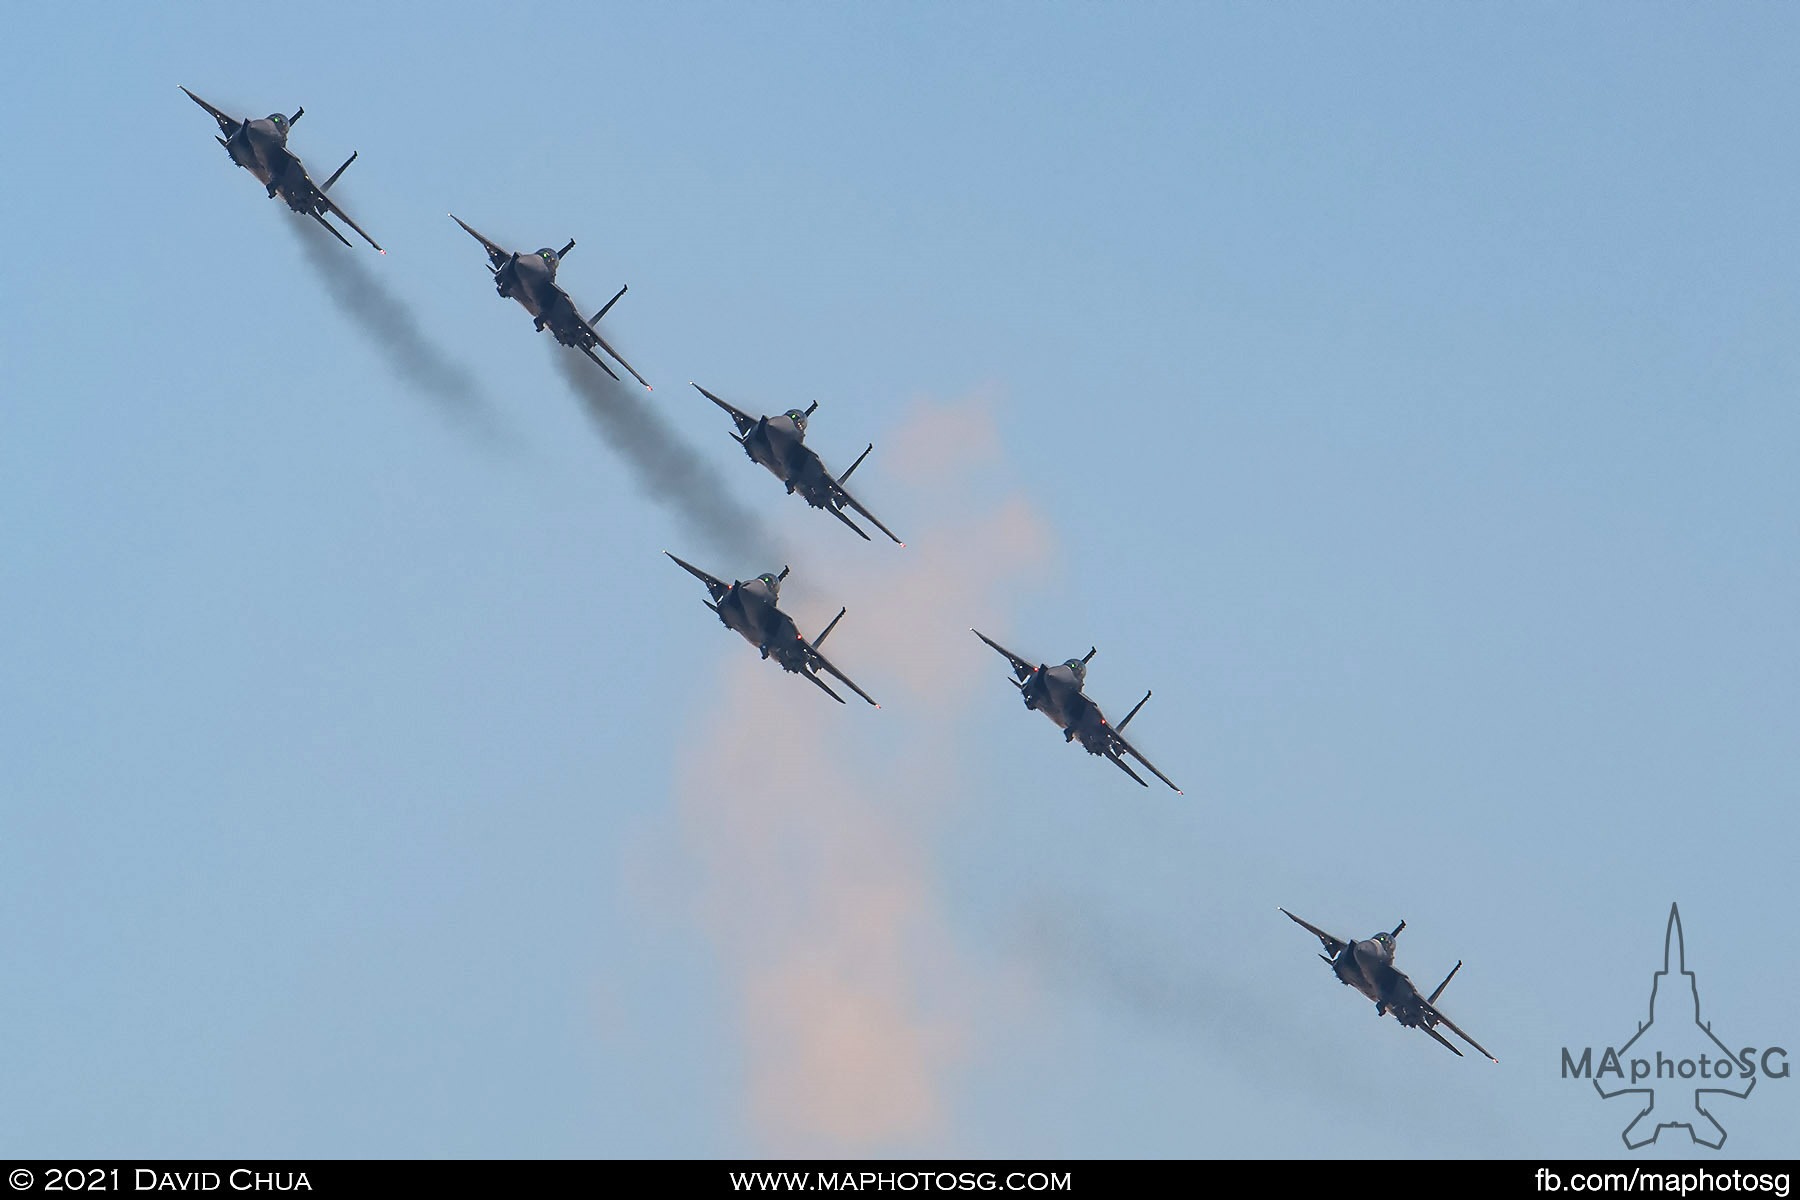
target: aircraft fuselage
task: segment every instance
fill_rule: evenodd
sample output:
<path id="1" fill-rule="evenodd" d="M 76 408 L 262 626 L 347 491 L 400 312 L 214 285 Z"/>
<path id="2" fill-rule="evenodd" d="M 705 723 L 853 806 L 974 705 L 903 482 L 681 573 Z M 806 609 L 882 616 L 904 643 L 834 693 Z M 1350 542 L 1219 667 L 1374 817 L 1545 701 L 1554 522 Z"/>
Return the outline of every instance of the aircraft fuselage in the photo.
<path id="1" fill-rule="evenodd" d="M 1066 740 L 1079 740 L 1090 753 L 1103 754 L 1106 748 L 1105 720 L 1099 708 L 1083 691 L 1083 678 L 1074 666 L 1066 663 L 1053 667 L 1041 665 L 1022 685 L 1021 696 L 1027 707 L 1041 712 L 1064 731 Z"/>
<path id="2" fill-rule="evenodd" d="M 785 483 L 793 481 L 816 456 L 804 443 L 804 431 L 792 417 L 785 415 L 763 416 L 743 438 L 745 450 L 751 459 L 764 467 Z"/>
<path id="3" fill-rule="evenodd" d="M 793 619 L 777 607 L 777 591 L 761 578 L 736 582 L 717 605 L 721 620 L 767 657 L 774 655 L 784 666 L 788 666 L 789 650 L 796 647 L 801 636 Z"/>

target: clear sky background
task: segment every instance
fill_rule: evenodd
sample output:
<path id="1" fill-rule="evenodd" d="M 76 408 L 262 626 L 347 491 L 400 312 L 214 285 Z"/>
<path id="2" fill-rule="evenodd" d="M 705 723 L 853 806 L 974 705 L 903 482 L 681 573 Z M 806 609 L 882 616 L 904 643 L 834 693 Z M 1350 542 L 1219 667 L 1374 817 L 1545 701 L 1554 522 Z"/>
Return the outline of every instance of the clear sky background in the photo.
<path id="1" fill-rule="evenodd" d="M 1619 1044 L 1644 1020 L 1670 902 L 1680 902 L 1704 1013 L 1729 1045 L 1800 1045 L 1797 734 L 1800 730 L 1800 245 L 1796 238 L 1799 11 L 1788 5 L 374 5 L 322 3 L 259 13 L 238 4 L 12 6 L 0 101 L 9 274 L 0 344 L 0 1151 L 40 1156 L 1549 1155 L 1617 1153 L 1635 1105 L 1558 1076 L 1561 1047 Z M 630 282 L 605 329 L 655 387 L 653 432 L 714 473 L 749 522 L 724 532 L 610 438 L 566 380 L 569 356 L 494 290 L 451 212 L 521 250 L 579 239 L 560 279 L 589 311 Z M 720 628 L 665 548 L 730 579 L 793 564 L 785 599 L 810 634 L 848 605 L 830 652 L 884 707 L 839 707 Z M 862 543 L 747 462 L 691 379 L 760 412 L 821 402 L 809 439 L 839 469 L 872 440 L 856 493 L 910 544 Z M 1115 716 L 1154 687 L 1132 737 L 1187 793 L 1142 789 L 1026 711 L 970 625 L 1049 662 L 1099 647 L 1088 689 Z M 390 252 L 336 246 L 234 169 L 179 84 L 243 116 L 307 107 L 290 143 L 319 178 L 361 151 L 335 195 Z M 1463 959 L 1443 1007 L 1502 1060 L 1455 1059 L 1336 983 L 1277 905 L 1359 938 L 1407 919 L 1399 963 L 1426 989 Z M 1717 1102 L 1730 1157 L 1800 1150 L 1800 1080 Z M 1685 1156 L 1678 1130 L 1642 1158 Z"/>

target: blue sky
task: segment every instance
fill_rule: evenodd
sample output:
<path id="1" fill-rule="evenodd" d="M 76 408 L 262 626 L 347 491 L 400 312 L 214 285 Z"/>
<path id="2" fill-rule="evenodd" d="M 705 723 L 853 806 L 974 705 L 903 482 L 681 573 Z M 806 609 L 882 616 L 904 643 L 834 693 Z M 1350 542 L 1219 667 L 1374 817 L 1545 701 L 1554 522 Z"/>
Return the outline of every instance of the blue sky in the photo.
<path id="1" fill-rule="evenodd" d="M 1795 12 L 1782 6 L 370 5 L 318 4 L 272 20 L 233 6 L 45 6 L 13 12 L 0 105 L 13 276 L 0 323 L 0 958 L 5 970 L 0 1149 L 33 1156 L 1482 1155 L 1574 1157 L 1619 1152 L 1629 1105 L 1557 1076 L 1560 1047 L 1622 1042 L 1644 1016 L 1669 904 L 1680 902 L 1704 1012 L 1729 1044 L 1799 1046 L 1795 734 L 1800 712 L 1800 493 Z M 497 300 L 452 212 L 521 249 L 579 239 L 560 280 L 591 308 L 629 281 L 608 333 L 651 382 L 663 429 L 715 472 L 756 525 L 740 554 L 656 493 L 592 421 L 520 308 Z M 334 300 L 293 216 L 228 163 L 178 84 L 244 115 L 308 108 L 290 143 L 318 175 L 361 153 L 335 194 L 390 253 L 330 245 L 413 320 L 462 398 L 417 386 Z M 809 633 L 847 605 L 832 656 L 884 705 L 842 710 L 719 628 L 665 548 L 730 578 L 793 563 L 788 599 Z M 822 403 L 808 439 L 839 468 L 873 440 L 856 491 L 909 545 L 863 544 L 746 462 L 690 379 L 757 410 Z M 970 625 L 1052 662 L 1098 645 L 1088 690 L 1113 713 L 1154 687 L 1133 740 L 1187 791 L 1141 790 L 1025 711 Z M 1444 1007 L 1503 1062 L 1458 1061 L 1338 986 L 1276 905 L 1357 937 L 1408 920 L 1400 961 L 1426 987 L 1463 959 Z M 1729 1156 L 1792 1154 L 1800 1083 L 1774 1079 L 1721 1106 Z"/>

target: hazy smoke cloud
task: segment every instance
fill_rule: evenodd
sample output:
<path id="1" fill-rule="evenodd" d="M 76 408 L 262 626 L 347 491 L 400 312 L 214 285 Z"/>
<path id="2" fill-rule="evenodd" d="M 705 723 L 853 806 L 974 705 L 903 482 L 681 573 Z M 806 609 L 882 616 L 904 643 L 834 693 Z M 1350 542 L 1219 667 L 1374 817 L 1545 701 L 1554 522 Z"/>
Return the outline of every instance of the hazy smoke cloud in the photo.
<path id="1" fill-rule="evenodd" d="M 844 603 L 848 614 L 825 648 L 835 663 L 884 703 L 884 709 L 842 708 L 714 629 L 728 662 L 687 742 L 697 750 L 680 768 L 678 792 L 684 840 L 698 864 L 697 914 L 722 956 L 736 989 L 748 1069 L 747 1109 L 753 1127 L 774 1152 L 788 1154 L 860 1153 L 916 1145 L 944 1128 L 947 1083 L 975 1037 L 975 1003 L 988 988 L 956 955 L 928 853 L 939 818 L 969 798 L 959 731 L 978 687 L 981 647 L 966 630 L 975 615 L 993 615 L 1050 557 L 1051 537 L 1029 505 L 1013 496 L 982 506 L 968 502 L 967 479 L 920 468 L 917 473 L 875 472 L 866 481 L 871 506 L 914 525 L 907 548 L 873 556 L 874 566 L 835 571 L 828 596 L 797 566 L 782 599 L 810 636 Z M 970 416 L 962 405 L 915 411 L 903 432 L 925 442 Z M 944 502 L 936 521 L 920 515 L 936 498 Z"/>
<path id="2" fill-rule="evenodd" d="M 727 557 L 729 562 L 773 562 L 780 555 L 766 527 L 725 488 L 716 466 L 702 459 L 643 394 L 609 377 L 575 351 L 553 344 L 557 368 L 609 446 L 620 452 L 634 474 L 640 493 L 680 518 L 715 551 Z"/>
<path id="3" fill-rule="evenodd" d="M 411 306 L 376 277 L 362 262 L 358 251 L 345 248 L 298 214 L 290 223 L 308 264 L 326 285 L 328 295 L 354 326 L 374 343 L 392 370 L 406 384 L 432 398 L 449 418 L 495 442 L 505 436 L 494 410 L 472 375 L 431 339 L 413 316 Z"/>

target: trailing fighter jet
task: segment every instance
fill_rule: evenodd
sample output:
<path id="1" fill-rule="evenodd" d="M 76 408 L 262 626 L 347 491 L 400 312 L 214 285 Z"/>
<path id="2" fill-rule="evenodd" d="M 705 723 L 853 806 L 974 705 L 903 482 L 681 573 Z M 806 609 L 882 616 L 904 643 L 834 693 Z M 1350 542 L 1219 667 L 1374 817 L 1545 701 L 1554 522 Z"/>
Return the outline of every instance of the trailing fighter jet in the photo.
<path id="1" fill-rule="evenodd" d="M 1436 1007 L 1437 1000 L 1463 964 L 1459 961 L 1429 997 L 1424 996 L 1410 978 L 1394 966 L 1397 938 L 1407 924 L 1403 919 L 1396 928 L 1361 941 L 1341 940 L 1281 908 L 1282 913 L 1320 939 L 1326 953 L 1320 955 L 1344 985 L 1352 986 L 1376 1004 L 1377 1016 L 1391 1013 L 1404 1027 L 1419 1028 L 1460 1057 L 1463 1053 L 1435 1029 L 1441 1023 L 1493 1062 L 1499 1061 L 1462 1030 Z"/>
<path id="2" fill-rule="evenodd" d="M 310 216 L 347 246 L 352 243 L 326 219 L 326 213 L 337 216 L 381 253 L 386 252 L 326 194 L 357 156 L 354 152 L 323 185 L 314 184 L 298 157 L 286 148 L 291 127 L 304 113 L 303 107 L 290 116 L 275 113 L 261 119 L 234 119 L 182 86 L 181 91 L 215 118 L 224 136 L 216 138 L 237 165 L 250 171 L 265 187 L 270 198 L 280 196 L 294 212 Z"/>
<path id="3" fill-rule="evenodd" d="M 559 265 L 576 244 L 571 238 L 559 251 L 546 247 L 530 254 L 507 251 L 450 213 L 459 225 L 485 247 L 499 297 L 516 299 L 534 318 L 537 331 L 550 330 L 560 344 L 578 349 L 615 379 L 619 376 L 593 351 L 596 346 L 604 350 L 649 391 L 652 387 L 594 328 L 629 288 L 624 286 L 590 319 L 583 318 L 566 292 L 555 281 Z"/>
<path id="4" fill-rule="evenodd" d="M 789 494 L 799 493 L 811 506 L 826 510 L 865 540 L 870 537 L 842 511 L 847 504 L 903 548 L 905 544 L 846 490 L 843 485 L 872 450 L 872 442 L 842 475 L 833 478 L 816 452 L 804 444 L 808 420 L 819 405 L 816 401 L 805 410 L 791 409 L 779 416 L 752 417 L 696 383 L 690 384 L 730 416 L 738 429 L 732 436 L 754 462 L 761 464 L 785 484 Z"/>
<path id="5" fill-rule="evenodd" d="M 1116 727 L 1110 725 L 1096 703 L 1085 695 L 1083 689 L 1087 664 L 1098 653 L 1093 647 L 1084 658 L 1071 659 L 1055 667 L 1032 664 L 974 629 L 977 637 L 1005 657 L 1013 667 L 1015 687 L 1019 688 L 1025 707 L 1042 712 L 1063 730 L 1066 743 L 1079 739 L 1088 753 L 1104 756 L 1142 786 L 1149 786 L 1123 759 L 1128 754 L 1180 795 L 1183 791 L 1123 738 L 1123 731 L 1151 696 L 1149 691 Z"/>
<path id="6" fill-rule="evenodd" d="M 794 620 L 778 608 L 779 587 L 790 571 L 785 565 L 779 574 L 762 574 L 754 579 L 727 584 L 665 551 L 672 561 L 706 584 L 712 599 L 704 604 L 726 625 L 759 649 L 764 660 L 773 657 L 787 671 L 801 674 L 841 704 L 845 701 L 816 674 L 822 668 L 876 708 L 881 706 L 822 655 L 818 649 L 847 610 L 842 608 L 816 640 L 809 643 L 799 632 Z"/>

